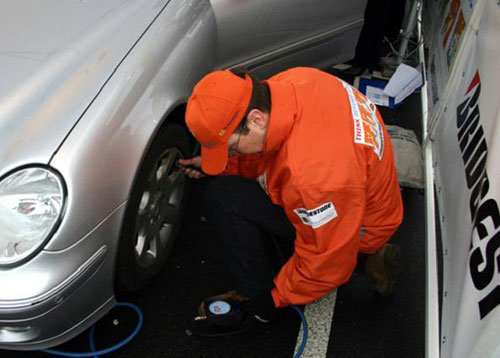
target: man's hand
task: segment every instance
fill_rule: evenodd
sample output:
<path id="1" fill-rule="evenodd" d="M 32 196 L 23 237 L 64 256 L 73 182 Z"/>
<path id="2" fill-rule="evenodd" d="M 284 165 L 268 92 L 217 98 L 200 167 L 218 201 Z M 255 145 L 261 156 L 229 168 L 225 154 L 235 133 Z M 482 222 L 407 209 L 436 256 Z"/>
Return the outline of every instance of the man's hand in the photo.
<path id="1" fill-rule="evenodd" d="M 197 179 L 205 176 L 205 175 L 201 170 L 201 158 L 202 157 L 198 156 L 193 158 L 187 159 L 179 159 L 178 164 L 179 167 L 181 172 L 185 174 L 189 177 L 195 179 Z"/>

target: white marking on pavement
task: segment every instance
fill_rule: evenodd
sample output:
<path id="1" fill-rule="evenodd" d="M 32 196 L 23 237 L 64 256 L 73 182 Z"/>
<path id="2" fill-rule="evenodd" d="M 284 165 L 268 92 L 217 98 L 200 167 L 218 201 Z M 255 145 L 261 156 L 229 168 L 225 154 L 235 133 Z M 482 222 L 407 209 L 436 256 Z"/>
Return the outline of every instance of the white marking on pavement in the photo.
<path id="1" fill-rule="evenodd" d="M 309 326 L 307 344 L 300 358 L 321 358 L 326 356 L 331 328 L 336 298 L 337 290 L 334 290 L 322 298 L 316 301 L 306 305 L 304 313 Z M 303 335 L 303 328 L 302 324 L 298 335 L 294 355 L 295 355 L 301 344 Z"/>

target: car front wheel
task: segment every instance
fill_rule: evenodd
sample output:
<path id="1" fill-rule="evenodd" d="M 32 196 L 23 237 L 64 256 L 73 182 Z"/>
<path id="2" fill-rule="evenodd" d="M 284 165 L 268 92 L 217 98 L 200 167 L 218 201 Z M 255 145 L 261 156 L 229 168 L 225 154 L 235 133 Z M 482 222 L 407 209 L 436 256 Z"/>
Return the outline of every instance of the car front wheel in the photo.
<path id="1" fill-rule="evenodd" d="M 142 164 L 133 189 L 126 212 L 121 234 L 116 269 L 116 286 L 119 291 L 136 291 L 147 285 L 164 264 L 170 253 L 175 239 L 178 234 L 180 224 L 187 200 L 188 180 L 178 169 L 176 164 L 178 159 L 188 157 L 190 150 L 190 141 L 184 128 L 177 124 L 167 124 L 156 136 Z"/>

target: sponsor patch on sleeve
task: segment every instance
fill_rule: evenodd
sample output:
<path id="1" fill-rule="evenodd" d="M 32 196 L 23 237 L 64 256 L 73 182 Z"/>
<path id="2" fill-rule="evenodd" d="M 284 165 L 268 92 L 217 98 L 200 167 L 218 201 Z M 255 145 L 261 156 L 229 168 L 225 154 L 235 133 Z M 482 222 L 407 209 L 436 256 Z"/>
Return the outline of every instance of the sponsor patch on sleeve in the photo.
<path id="1" fill-rule="evenodd" d="M 376 106 L 364 96 L 354 89 L 349 84 L 342 82 L 347 92 L 351 108 L 353 123 L 354 121 L 354 142 L 372 147 L 379 160 L 382 160 L 384 149 L 384 136 L 382 126 L 381 126 L 376 114 Z"/>
<path id="2" fill-rule="evenodd" d="M 308 210 L 304 208 L 298 208 L 294 209 L 294 211 L 304 224 L 307 225 L 312 226 L 313 230 L 327 223 L 338 216 L 335 208 L 332 202 L 327 202 L 315 208 Z"/>

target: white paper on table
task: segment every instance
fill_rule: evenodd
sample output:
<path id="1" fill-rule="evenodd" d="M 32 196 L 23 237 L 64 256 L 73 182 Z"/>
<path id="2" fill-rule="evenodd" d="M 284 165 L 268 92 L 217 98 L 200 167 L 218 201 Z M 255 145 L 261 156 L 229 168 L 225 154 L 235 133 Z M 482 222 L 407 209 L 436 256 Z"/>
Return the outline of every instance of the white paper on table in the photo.
<path id="1" fill-rule="evenodd" d="M 420 74 L 418 77 L 416 77 L 395 97 L 395 103 L 399 103 L 400 102 L 415 91 L 415 89 L 419 88 L 422 84 L 422 79 Z"/>
<path id="2" fill-rule="evenodd" d="M 404 99 L 416 89 L 422 85 L 422 76 L 421 69 L 420 65 L 418 70 L 410 66 L 404 64 L 400 64 L 391 78 L 388 83 L 384 90 L 385 94 L 389 96 L 394 97 L 396 102 L 398 102 Z"/>
<path id="3" fill-rule="evenodd" d="M 384 92 L 382 88 L 375 87 L 371 86 L 367 86 L 366 89 L 366 97 L 372 102 L 377 105 L 388 106 L 389 106 L 389 98 Z"/>

